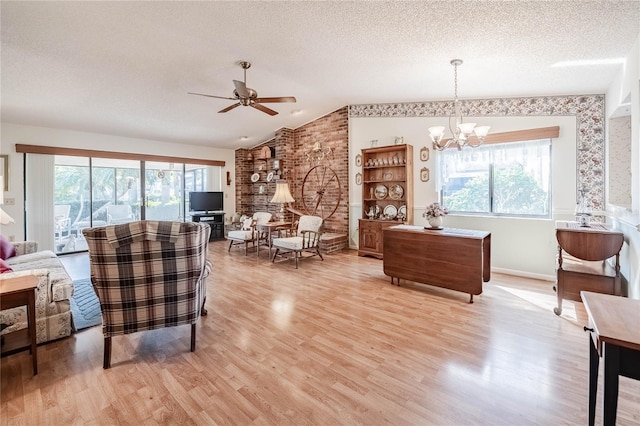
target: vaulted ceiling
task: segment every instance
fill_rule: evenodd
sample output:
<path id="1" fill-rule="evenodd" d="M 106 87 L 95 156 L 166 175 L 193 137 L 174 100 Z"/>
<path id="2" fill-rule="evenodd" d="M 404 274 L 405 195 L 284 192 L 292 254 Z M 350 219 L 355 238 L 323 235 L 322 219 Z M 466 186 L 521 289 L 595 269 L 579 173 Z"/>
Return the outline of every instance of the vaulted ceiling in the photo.
<path id="1" fill-rule="evenodd" d="M 623 64 L 615 61 L 627 56 L 640 32 L 640 1 L 556 1 L 462 2 L 458 1 L 306 2 L 21 2 L 1 1 L 1 113 L 3 122 L 69 129 L 164 141 L 230 148 L 254 146 L 282 127 L 294 128 L 348 104 L 445 100 L 453 98 L 453 69 L 448 61 L 456 57 L 464 60 L 458 75 L 460 98 L 482 98 L 605 93 L 611 81 L 621 72 Z M 238 107 L 224 114 L 216 112 L 234 103 L 228 100 L 188 95 L 189 91 L 232 98 L 235 80 L 243 80 L 238 60 L 249 60 L 253 65 L 247 72 L 247 86 L 256 90 L 260 97 L 295 96 L 298 102 L 266 104 L 280 114 L 271 116 L 250 107 Z"/>

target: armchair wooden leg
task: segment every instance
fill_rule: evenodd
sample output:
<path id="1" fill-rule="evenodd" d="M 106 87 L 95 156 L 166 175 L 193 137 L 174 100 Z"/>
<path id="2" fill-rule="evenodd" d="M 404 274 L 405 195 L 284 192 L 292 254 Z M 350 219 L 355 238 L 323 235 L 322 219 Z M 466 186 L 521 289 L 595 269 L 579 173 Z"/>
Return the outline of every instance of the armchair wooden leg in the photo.
<path id="1" fill-rule="evenodd" d="M 298 269 L 298 262 L 299 254 L 301 254 L 297 251 L 294 252 L 295 262 L 295 268 Z"/>
<path id="2" fill-rule="evenodd" d="M 195 323 L 191 325 L 191 352 L 194 352 L 196 347 L 196 325 Z"/>
<path id="3" fill-rule="evenodd" d="M 233 240 L 230 240 L 229 249 L 228 247 L 228 252 L 230 252 L 230 250 L 233 244 Z"/>
<path id="4" fill-rule="evenodd" d="M 207 316 L 208 314 L 208 312 L 206 308 L 205 309 L 206 296 L 203 300 L 201 308 L 201 316 Z"/>
<path id="5" fill-rule="evenodd" d="M 273 256 L 271 260 L 272 260 L 272 264 L 274 262 L 277 255 L 279 251 L 279 248 L 276 248 L 276 249 Z"/>
<path id="6" fill-rule="evenodd" d="M 111 337 L 105 337 L 104 340 L 104 346 L 103 365 L 103 369 L 107 369 L 110 368 L 111 356 L 111 348 L 112 346 Z"/>
<path id="7" fill-rule="evenodd" d="M 322 254 L 321 254 L 319 249 L 317 246 L 316 251 L 318 255 L 321 259 L 322 261 L 324 260 Z"/>

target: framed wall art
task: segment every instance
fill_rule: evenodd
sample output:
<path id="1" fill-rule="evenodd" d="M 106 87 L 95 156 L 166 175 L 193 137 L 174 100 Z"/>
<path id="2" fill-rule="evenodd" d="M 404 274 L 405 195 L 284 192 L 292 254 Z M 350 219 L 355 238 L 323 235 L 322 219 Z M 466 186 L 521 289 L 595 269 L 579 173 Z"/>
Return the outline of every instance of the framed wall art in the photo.
<path id="1" fill-rule="evenodd" d="M 361 185 L 362 183 L 362 175 L 361 173 L 357 173 L 356 176 L 356 183 L 357 185 Z"/>
<path id="2" fill-rule="evenodd" d="M 429 149 L 426 147 L 422 147 L 420 150 L 420 160 L 425 162 L 429 160 Z"/>
<path id="3" fill-rule="evenodd" d="M 423 182 L 428 182 L 430 178 L 430 172 L 428 168 L 424 167 L 420 170 L 420 180 Z"/>
<path id="4" fill-rule="evenodd" d="M 361 154 L 357 154 L 355 158 L 355 163 L 357 167 L 361 167 L 362 165 L 362 156 Z"/>
<path id="5" fill-rule="evenodd" d="M 9 156 L 7 155 L 0 155 L 0 174 L 3 178 L 4 183 L 4 187 L 2 189 L 4 192 L 9 191 Z"/>

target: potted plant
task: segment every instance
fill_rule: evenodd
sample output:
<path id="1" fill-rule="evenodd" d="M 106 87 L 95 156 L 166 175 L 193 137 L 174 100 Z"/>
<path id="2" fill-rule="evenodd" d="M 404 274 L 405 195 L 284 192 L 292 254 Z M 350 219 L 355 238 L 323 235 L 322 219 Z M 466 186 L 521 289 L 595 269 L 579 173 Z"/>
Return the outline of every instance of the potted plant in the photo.
<path id="1" fill-rule="evenodd" d="M 448 208 L 441 206 L 437 201 L 428 205 L 423 213 L 423 217 L 427 219 L 431 228 L 440 229 L 442 228 L 443 218 L 445 216 L 448 214 Z"/>

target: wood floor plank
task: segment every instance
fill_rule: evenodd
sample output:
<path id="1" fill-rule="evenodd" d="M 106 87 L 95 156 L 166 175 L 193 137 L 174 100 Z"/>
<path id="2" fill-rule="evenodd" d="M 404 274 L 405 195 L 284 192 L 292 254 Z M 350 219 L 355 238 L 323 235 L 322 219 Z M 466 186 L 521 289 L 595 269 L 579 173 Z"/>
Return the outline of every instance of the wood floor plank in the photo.
<path id="1" fill-rule="evenodd" d="M 552 313 L 556 300 L 550 283 L 495 273 L 471 305 L 466 294 L 404 281 L 396 287 L 382 271 L 382 262 L 347 251 L 301 261 L 297 271 L 289 261 L 273 262 L 234 250 L 228 253 L 225 242 L 210 243 L 209 256 L 215 268 L 208 280 L 207 304 L 209 315 L 198 320 L 196 352 L 189 352 L 190 327 L 178 327 L 113 337 L 112 369 L 102 370 L 103 337 L 99 326 L 38 347 L 39 375 L 32 376 L 28 351 L 13 355 L 0 360 L 0 424 L 94 424 L 351 425 L 459 425 L 564 425 L 587 424 L 588 336 L 582 329 L 588 319 L 581 303 L 566 302 L 562 318 Z M 621 377 L 617 425 L 640 425 L 640 382 Z M 600 372 L 596 422 L 602 421 L 602 371 Z M 82 278 L 83 260 L 73 259 L 74 279 Z"/>

